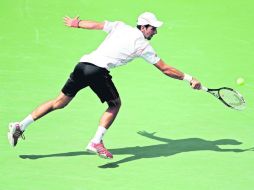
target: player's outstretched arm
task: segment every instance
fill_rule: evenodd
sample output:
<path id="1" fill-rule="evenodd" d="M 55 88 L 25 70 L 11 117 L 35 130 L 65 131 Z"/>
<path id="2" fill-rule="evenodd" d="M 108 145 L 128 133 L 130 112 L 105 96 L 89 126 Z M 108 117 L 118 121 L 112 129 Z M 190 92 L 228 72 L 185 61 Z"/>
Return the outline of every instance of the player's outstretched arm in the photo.
<path id="1" fill-rule="evenodd" d="M 170 66 L 165 63 L 164 62 L 163 60 L 159 60 L 155 65 L 161 72 L 170 77 L 176 79 L 181 80 L 185 80 L 189 82 L 192 87 L 192 88 L 196 89 L 200 89 L 201 87 L 201 83 L 196 79 L 189 75 L 185 74 L 178 70 L 173 67 Z"/>
<path id="2" fill-rule="evenodd" d="M 104 22 L 100 22 L 85 20 L 80 20 L 78 16 L 73 18 L 71 18 L 67 16 L 65 17 L 64 18 L 64 24 L 69 27 L 80 28 L 94 30 L 102 30 L 104 26 Z"/>

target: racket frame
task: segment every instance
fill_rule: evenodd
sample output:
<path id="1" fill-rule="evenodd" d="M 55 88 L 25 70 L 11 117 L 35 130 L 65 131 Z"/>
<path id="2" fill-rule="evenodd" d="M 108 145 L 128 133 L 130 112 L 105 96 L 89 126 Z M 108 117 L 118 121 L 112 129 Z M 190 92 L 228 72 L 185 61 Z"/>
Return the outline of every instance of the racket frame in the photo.
<path id="1" fill-rule="evenodd" d="M 237 109 L 237 108 L 232 106 L 225 101 L 224 100 L 220 95 L 220 90 L 226 89 L 227 90 L 233 91 L 235 93 L 240 97 L 244 104 L 246 103 L 242 95 L 238 92 L 231 88 L 227 87 L 223 87 L 215 89 L 208 88 L 204 86 L 201 87 L 202 90 L 207 92 L 213 95 L 214 96 L 227 106 L 233 109 L 237 110 L 241 110 L 242 109 Z M 215 92 L 217 93 L 212 93 Z"/>

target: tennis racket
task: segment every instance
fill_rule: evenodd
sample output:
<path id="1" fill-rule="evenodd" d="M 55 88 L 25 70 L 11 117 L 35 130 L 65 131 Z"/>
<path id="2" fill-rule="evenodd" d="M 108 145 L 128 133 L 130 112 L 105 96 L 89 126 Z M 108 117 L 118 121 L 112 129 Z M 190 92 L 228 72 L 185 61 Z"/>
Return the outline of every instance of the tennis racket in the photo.
<path id="1" fill-rule="evenodd" d="M 246 103 L 242 95 L 238 92 L 231 88 L 225 87 L 220 88 L 216 89 L 210 89 L 206 87 L 202 86 L 201 88 L 202 90 L 207 92 L 211 94 L 218 99 L 227 106 L 233 109 L 238 110 L 242 110 L 246 107 Z"/>

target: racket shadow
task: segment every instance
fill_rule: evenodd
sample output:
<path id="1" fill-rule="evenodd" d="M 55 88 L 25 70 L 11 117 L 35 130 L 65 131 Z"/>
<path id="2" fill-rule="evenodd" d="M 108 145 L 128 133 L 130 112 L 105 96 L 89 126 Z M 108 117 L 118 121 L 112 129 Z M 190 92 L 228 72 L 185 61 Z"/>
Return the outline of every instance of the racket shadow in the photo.
<path id="1" fill-rule="evenodd" d="M 168 157 L 176 154 L 189 152 L 196 151 L 205 151 L 228 152 L 235 152 L 237 153 L 247 151 L 253 151 L 253 149 L 224 148 L 218 147 L 225 145 L 239 145 L 243 143 L 233 139 L 221 139 L 213 141 L 203 139 L 199 138 L 173 139 L 163 138 L 155 135 L 155 133 L 149 133 L 145 131 L 139 131 L 138 134 L 147 138 L 149 138 L 160 142 L 159 144 L 144 146 L 126 147 L 122 148 L 110 149 L 108 150 L 114 155 L 132 155 L 117 161 L 108 163 L 97 167 L 102 168 L 115 168 L 122 164 L 133 161 L 148 158 Z M 37 159 L 53 157 L 67 157 L 78 156 L 95 155 L 84 151 L 77 151 L 75 152 L 69 152 L 52 154 L 38 155 L 19 155 L 20 158 L 25 159 Z"/>

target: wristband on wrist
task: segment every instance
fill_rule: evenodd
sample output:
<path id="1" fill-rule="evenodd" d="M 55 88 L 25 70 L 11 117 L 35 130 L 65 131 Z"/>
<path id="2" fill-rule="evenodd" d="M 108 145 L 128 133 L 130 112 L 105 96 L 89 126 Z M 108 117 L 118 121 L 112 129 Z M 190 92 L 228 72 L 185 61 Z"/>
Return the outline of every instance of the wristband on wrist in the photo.
<path id="1" fill-rule="evenodd" d="M 191 82 L 192 78 L 193 80 L 192 76 L 188 75 L 189 74 L 184 74 L 184 76 L 183 80 L 190 82 Z"/>
<path id="2" fill-rule="evenodd" d="M 72 27 L 79 28 L 79 22 L 82 20 L 75 19 L 73 21 L 72 19 L 71 26 Z"/>

